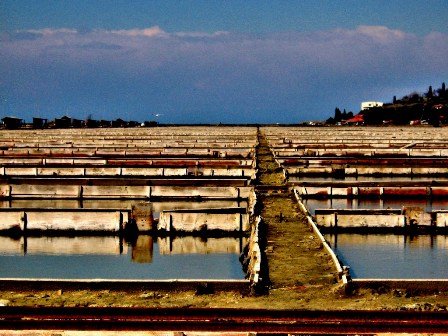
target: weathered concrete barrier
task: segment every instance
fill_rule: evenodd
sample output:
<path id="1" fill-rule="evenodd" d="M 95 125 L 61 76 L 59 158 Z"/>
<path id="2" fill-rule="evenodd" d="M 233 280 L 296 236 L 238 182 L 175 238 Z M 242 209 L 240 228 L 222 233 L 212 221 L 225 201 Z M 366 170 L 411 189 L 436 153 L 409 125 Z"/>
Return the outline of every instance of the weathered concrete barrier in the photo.
<path id="1" fill-rule="evenodd" d="M 127 222 L 129 221 L 130 209 L 39 209 L 26 209 L 0 208 L 0 213 L 2 217 L 0 224 L 0 231 L 16 230 L 25 231 L 75 231 L 98 232 L 118 232 L 123 229 Z"/>
<path id="2" fill-rule="evenodd" d="M 446 229 L 448 224 L 448 211 L 441 210 L 426 212 L 420 207 L 404 207 L 401 209 L 378 209 L 374 210 L 368 209 L 315 209 L 315 219 L 317 224 L 322 227 L 335 229 L 340 228 L 411 228 L 424 227 L 438 229 Z"/>
<path id="3" fill-rule="evenodd" d="M 380 166 L 372 167 L 361 167 L 339 168 L 334 168 L 330 166 L 320 166 L 298 167 L 289 166 L 285 168 L 288 174 L 292 176 L 322 175 L 356 176 L 440 176 L 448 174 L 448 168 L 444 167 L 422 167 L 418 168 L 410 167 L 384 167 Z"/>
<path id="4" fill-rule="evenodd" d="M 195 198 L 218 199 L 248 199 L 250 195 L 253 191 L 253 187 L 205 187 L 183 186 L 153 186 L 151 189 L 151 198 Z"/>
<path id="5" fill-rule="evenodd" d="M 189 185 L 179 186 L 151 186 L 142 184 L 138 185 L 127 184 L 123 185 L 94 185 L 92 183 L 84 185 L 72 184 L 30 184 L 0 184 L 0 198 L 34 198 L 57 199 L 129 199 L 133 198 L 138 199 L 167 199 L 171 198 L 178 199 L 211 199 L 248 200 L 253 192 L 253 187 L 210 187 L 206 186 L 202 187 L 198 187 Z"/>
<path id="6" fill-rule="evenodd" d="M 328 209 L 315 209 L 315 220 L 317 225 L 327 228 L 363 228 L 367 227 L 390 228 L 400 228 L 405 226 L 405 216 L 401 214 L 401 210 L 350 210 Z"/>
<path id="7" fill-rule="evenodd" d="M 120 176 L 137 176 L 160 177 L 185 177 L 189 176 L 232 177 L 245 177 L 248 179 L 254 179 L 256 174 L 256 169 L 252 168 L 211 168 L 197 167 L 193 168 L 155 167 L 83 167 L 70 165 L 65 167 L 1 167 L 0 176 L 22 176 L 26 177 L 31 176 L 45 177 L 54 176 L 99 177 Z"/>
<path id="8" fill-rule="evenodd" d="M 244 232 L 248 231 L 250 227 L 249 222 L 249 216 L 246 212 L 246 208 L 230 208 L 226 209 L 204 209 L 178 210 L 164 211 L 160 213 L 159 220 L 157 227 L 158 230 L 169 232 L 173 231 L 190 232 L 210 230 L 233 232 Z"/>
<path id="9" fill-rule="evenodd" d="M 266 264 L 264 259 L 265 257 L 261 250 L 260 246 L 259 227 L 262 222 L 262 218 L 258 216 L 253 223 L 251 229 L 251 233 L 248 240 L 244 246 L 240 255 L 240 261 L 242 264 L 243 270 L 245 273 L 245 277 L 250 281 L 251 289 L 256 292 L 260 289 L 259 285 L 263 286 L 266 282 L 263 278 L 263 274 L 262 265 Z"/>
<path id="10" fill-rule="evenodd" d="M 132 222 L 136 227 L 139 232 L 153 231 L 154 227 L 153 207 L 151 203 L 147 202 L 140 202 L 133 205 L 131 215 Z"/>
<path id="11" fill-rule="evenodd" d="M 448 194 L 448 186 L 434 186 L 426 185 L 417 186 L 413 185 L 405 186 L 381 186 L 381 184 L 377 186 L 328 186 L 316 185 L 296 186 L 295 189 L 302 198 L 351 198 L 355 199 L 368 198 L 380 198 L 384 199 L 391 198 L 435 198 L 446 197 Z M 352 184 L 356 184 L 356 182 L 352 182 Z"/>

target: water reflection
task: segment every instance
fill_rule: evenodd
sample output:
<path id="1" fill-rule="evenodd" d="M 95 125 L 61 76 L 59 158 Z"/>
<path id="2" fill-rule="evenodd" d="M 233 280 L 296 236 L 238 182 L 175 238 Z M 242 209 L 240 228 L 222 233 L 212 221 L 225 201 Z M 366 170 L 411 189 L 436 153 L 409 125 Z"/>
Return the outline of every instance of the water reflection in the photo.
<path id="1" fill-rule="evenodd" d="M 44 278 L 77 279 L 99 278 L 104 279 L 243 279 L 245 276 L 238 258 L 246 241 L 246 237 L 204 238 L 188 236 L 184 237 L 155 237 L 148 235 L 140 235 L 131 241 L 127 241 L 117 236 L 83 237 L 21 237 L 17 239 L 0 236 L 0 273 L 2 278 Z"/>
<path id="2" fill-rule="evenodd" d="M 448 279 L 448 235 L 419 235 L 415 236 L 386 234 L 327 234 L 326 238 L 343 264 L 350 266 L 350 271 L 353 278 L 392 279 Z"/>

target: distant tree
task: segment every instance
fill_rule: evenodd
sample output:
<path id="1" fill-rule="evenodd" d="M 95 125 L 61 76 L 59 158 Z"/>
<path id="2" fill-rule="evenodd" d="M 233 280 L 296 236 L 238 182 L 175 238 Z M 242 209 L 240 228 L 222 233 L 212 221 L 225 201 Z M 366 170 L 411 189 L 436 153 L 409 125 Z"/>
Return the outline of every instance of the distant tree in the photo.
<path id="1" fill-rule="evenodd" d="M 427 91 L 426 96 L 428 99 L 432 99 L 433 97 L 433 90 L 431 84 L 428 89 L 428 93 Z"/>
<path id="2" fill-rule="evenodd" d="M 326 120 L 326 124 L 333 125 L 335 124 L 335 122 L 334 118 L 331 117 Z"/>
<path id="3" fill-rule="evenodd" d="M 415 103 L 419 102 L 420 98 L 420 94 L 417 92 L 412 92 L 409 96 L 409 102 L 414 103 Z"/>
<path id="4" fill-rule="evenodd" d="M 347 119 L 349 119 L 353 118 L 354 115 L 352 111 L 349 111 L 347 114 Z"/>
<path id="5" fill-rule="evenodd" d="M 397 103 L 397 99 L 395 95 L 393 97 L 393 104 L 396 104 Z"/>
<path id="6" fill-rule="evenodd" d="M 342 119 L 342 115 L 341 111 L 337 106 L 335 109 L 334 121 L 337 122 L 341 121 Z"/>

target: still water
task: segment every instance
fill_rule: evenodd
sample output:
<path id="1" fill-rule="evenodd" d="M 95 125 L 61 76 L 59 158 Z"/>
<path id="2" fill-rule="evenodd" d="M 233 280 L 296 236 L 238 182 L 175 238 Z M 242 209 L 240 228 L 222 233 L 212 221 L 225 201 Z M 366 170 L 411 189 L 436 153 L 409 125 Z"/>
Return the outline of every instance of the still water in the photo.
<path id="1" fill-rule="evenodd" d="M 330 234 L 324 235 L 344 266 L 350 266 L 350 273 L 353 278 L 388 279 L 448 279 L 448 235 L 425 235 L 411 236 L 387 234 L 370 234 L 366 235 L 356 234 Z"/>
<path id="2" fill-rule="evenodd" d="M 18 240 L 7 237 L 0 237 L 0 278 L 108 279 L 125 279 L 154 280 L 177 279 L 244 279 L 244 274 L 238 258 L 246 239 L 241 237 L 209 238 L 187 237 L 154 237 L 146 235 L 140 235 L 133 243 L 126 242 L 116 236 L 86 237 L 22 237 Z"/>

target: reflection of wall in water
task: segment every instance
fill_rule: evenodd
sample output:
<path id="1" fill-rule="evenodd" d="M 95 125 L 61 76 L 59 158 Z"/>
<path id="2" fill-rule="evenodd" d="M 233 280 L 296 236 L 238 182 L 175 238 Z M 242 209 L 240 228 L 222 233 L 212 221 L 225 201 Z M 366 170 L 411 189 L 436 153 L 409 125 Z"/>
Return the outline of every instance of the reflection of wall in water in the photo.
<path id="1" fill-rule="evenodd" d="M 415 236 L 396 234 L 353 234 L 343 233 L 341 234 L 332 234 L 324 235 L 330 244 L 334 249 L 338 248 L 338 244 L 350 246 L 364 246 L 368 249 L 368 246 L 395 246 L 402 249 L 409 248 L 427 248 L 427 247 L 444 250 L 448 249 L 448 235 L 415 235 Z"/>
<path id="2" fill-rule="evenodd" d="M 123 247 L 118 236 L 95 236 L 61 237 L 29 237 L 23 236 L 18 239 L 14 239 L 7 237 L 0 237 L 0 254 L 7 255 L 39 254 L 56 255 L 84 255 L 88 254 L 105 255 L 123 254 Z"/>
<path id="3" fill-rule="evenodd" d="M 190 254 L 227 253 L 240 254 L 246 241 L 246 237 L 237 237 L 205 238 L 189 236 L 183 237 L 159 237 L 158 240 L 160 254 Z"/>
<path id="4" fill-rule="evenodd" d="M 139 235 L 136 240 L 135 244 L 133 244 L 132 249 L 132 261 L 139 263 L 151 263 L 153 259 L 153 237 L 148 235 Z"/>

